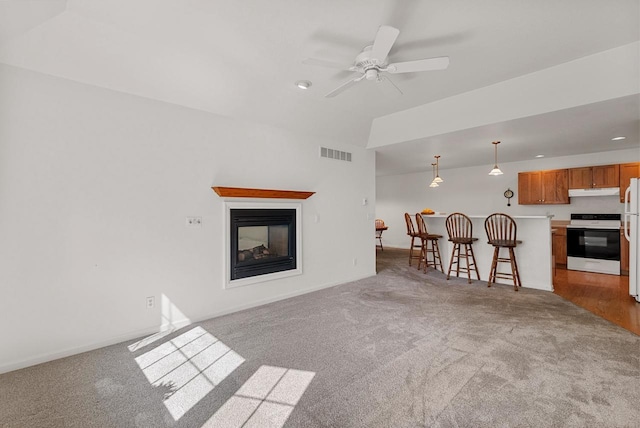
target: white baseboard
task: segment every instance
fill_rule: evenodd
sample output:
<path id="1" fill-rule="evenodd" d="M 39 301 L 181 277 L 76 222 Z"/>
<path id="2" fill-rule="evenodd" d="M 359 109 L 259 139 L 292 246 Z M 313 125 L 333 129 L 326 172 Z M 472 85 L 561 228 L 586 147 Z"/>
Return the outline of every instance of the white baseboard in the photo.
<path id="1" fill-rule="evenodd" d="M 168 327 L 164 325 L 160 327 L 156 326 L 132 331 L 103 340 L 88 343 L 75 347 L 68 348 L 54 352 L 41 354 L 37 356 L 11 362 L 0 365 L 0 374 L 9 372 L 59 359 L 113 345 L 137 339 L 157 333 Z M 186 326 L 194 322 L 199 322 L 224 315 L 255 307 L 320 290 L 355 281 L 376 275 L 374 271 L 373 273 L 359 276 L 337 282 L 328 283 L 312 288 L 282 294 L 250 303 L 236 306 L 220 311 L 215 312 L 191 321 L 187 319 L 171 323 L 172 327 L 177 330 Z"/>
<path id="2" fill-rule="evenodd" d="M 54 352 L 41 354 L 37 356 L 0 365 L 0 374 L 24 368 L 70 356 L 112 345 L 157 332 L 158 328 L 157 326 L 129 332 L 125 334 L 115 336 L 101 341 L 91 342 L 80 346 L 68 348 Z"/>
<path id="3" fill-rule="evenodd" d="M 553 285 L 540 283 L 541 284 L 532 283 L 522 284 L 522 288 L 527 288 L 539 290 L 544 291 L 553 292 L 554 290 Z"/>
<path id="4" fill-rule="evenodd" d="M 305 294 L 340 285 L 345 284 L 369 277 L 376 276 L 375 271 L 374 273 L 359 276 L 343 281 L 328 283 L 312 288 L 282 294 L 247 304 L 239 305 L 221 311 L 217 311 L 204 317 L 198 319 L 193 322 L 200 322 L 239 311 L 256 307 Z"/>

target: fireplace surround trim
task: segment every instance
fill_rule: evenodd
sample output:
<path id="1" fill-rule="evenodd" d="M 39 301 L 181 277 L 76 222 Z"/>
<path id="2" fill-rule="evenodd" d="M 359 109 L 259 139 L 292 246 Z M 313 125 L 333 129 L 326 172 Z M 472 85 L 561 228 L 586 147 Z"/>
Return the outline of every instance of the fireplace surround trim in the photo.
<path id="1" fill-rule="evenodd" d="M 224 201 L 224 226 L 225 230 L 224 235 L 223 251 L 225 263 L 224 274 L 224 288 L 227 289 L 295 276 L 302 274 L 302 224 L 301 220 L 302 214 L 302 203 L 289 202 L 233 201 Z M 271 273 L 231 280 L 231 209 L 295 209 L 296 223 L 296 268 L 280 272 Z"/>

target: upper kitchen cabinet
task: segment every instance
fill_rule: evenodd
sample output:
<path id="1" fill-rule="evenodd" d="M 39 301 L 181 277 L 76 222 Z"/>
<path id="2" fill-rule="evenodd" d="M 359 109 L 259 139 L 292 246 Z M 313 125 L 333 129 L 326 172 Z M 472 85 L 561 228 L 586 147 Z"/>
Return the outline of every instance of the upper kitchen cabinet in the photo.
<path id="1" fill-rule="evenodd" d="M 618 164 L 613 165 L 606 165 L 587 167 L 573 168 L 569 169 L 569 189 L 609 188 L 620 186 L 620 169 Z"/>
<path id="2" fill-rule="evenodd" d="M 620 202 L 624 202 L 625 194 L 626 190 L 630 184 L 630 178 L 640 178 L 640 162 L 630 163 L 620 164 L 619 169 L 620 200 Z"/>
<path id="3" fill-rule="evenodd" d="M 560 170 L 532 171 L 518 173 L 518 203 L 522 205 L 541 204 L 569 204 L 568 187 L 568 169 L 562 169 Z"/>

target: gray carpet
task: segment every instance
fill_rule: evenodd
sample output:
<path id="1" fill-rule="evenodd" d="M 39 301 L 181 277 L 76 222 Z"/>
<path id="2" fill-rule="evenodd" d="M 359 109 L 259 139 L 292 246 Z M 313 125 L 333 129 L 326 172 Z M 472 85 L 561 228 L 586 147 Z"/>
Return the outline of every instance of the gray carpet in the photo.
<path id="1" fill-rule="evenodd" d="M 0 376 L 0 426 L 5 427 L 174 427 L 235 426 L 223 418 L 230 403 L 243 398 L 251 377 L 267 366 L 316 373 L 301 394 L 283 426 L 294 427 L 640 427 L 640 337 L 591 314 L 551 293 L 526 289 L 516 292 L 506 284 L 488 288 L 485 283 L 454 279 L 446 282 L 444 274 L 430 270 L 426 275 L 407 265 L 406 251 L 387 249 L 378 253 L 378 276 L 194 324 L 130 353 L 125 343 L 9 373 Z M 177 343 L 197 326 L 209 332 L 197 340 L 215 337 L 245 360 L 215 381 L 214 388 L 183 408 L 184 412 L 176 421 L 165 402 L 179 389 L 179 380 L 152 385 L 135 358 L 149 358 L 171 339 Z M 269 425 L 252 421 L 244 427 Z M 188 355 L 187 345 L 179 351 Z"/>

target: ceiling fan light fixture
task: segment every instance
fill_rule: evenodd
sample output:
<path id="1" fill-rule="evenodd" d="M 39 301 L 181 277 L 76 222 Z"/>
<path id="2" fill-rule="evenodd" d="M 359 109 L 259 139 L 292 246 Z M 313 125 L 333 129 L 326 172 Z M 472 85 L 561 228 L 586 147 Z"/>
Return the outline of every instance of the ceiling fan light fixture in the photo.
<path id="1" fill-rule="evenodd" d="M 304 90 L 308 89 L 312 84 L 310 81 L 306 80 L 300 80 L 296 82 L 296 87 L 297 87 Z"/>
<path id="2" fill-rule="evenodd" d="M 499 168 L 497 162 L 497 145 L 500 144 L 500 141 L 496 141 L 491 143 L 494 145 L 495 150 L 494 151 L 495 155 L 494 159 L 495 159 L 494 167 L 493 168 L 489 173 L 489 175 L 494 176 L 502 175 L 503 173 Z"/>
<path id="3" fill-rule="evenodd" d="M 372 68 L 365 71 L 365 75 L 366 79 L 371 81 L 378 80 L 378 70 L 374 68 Z"/>

